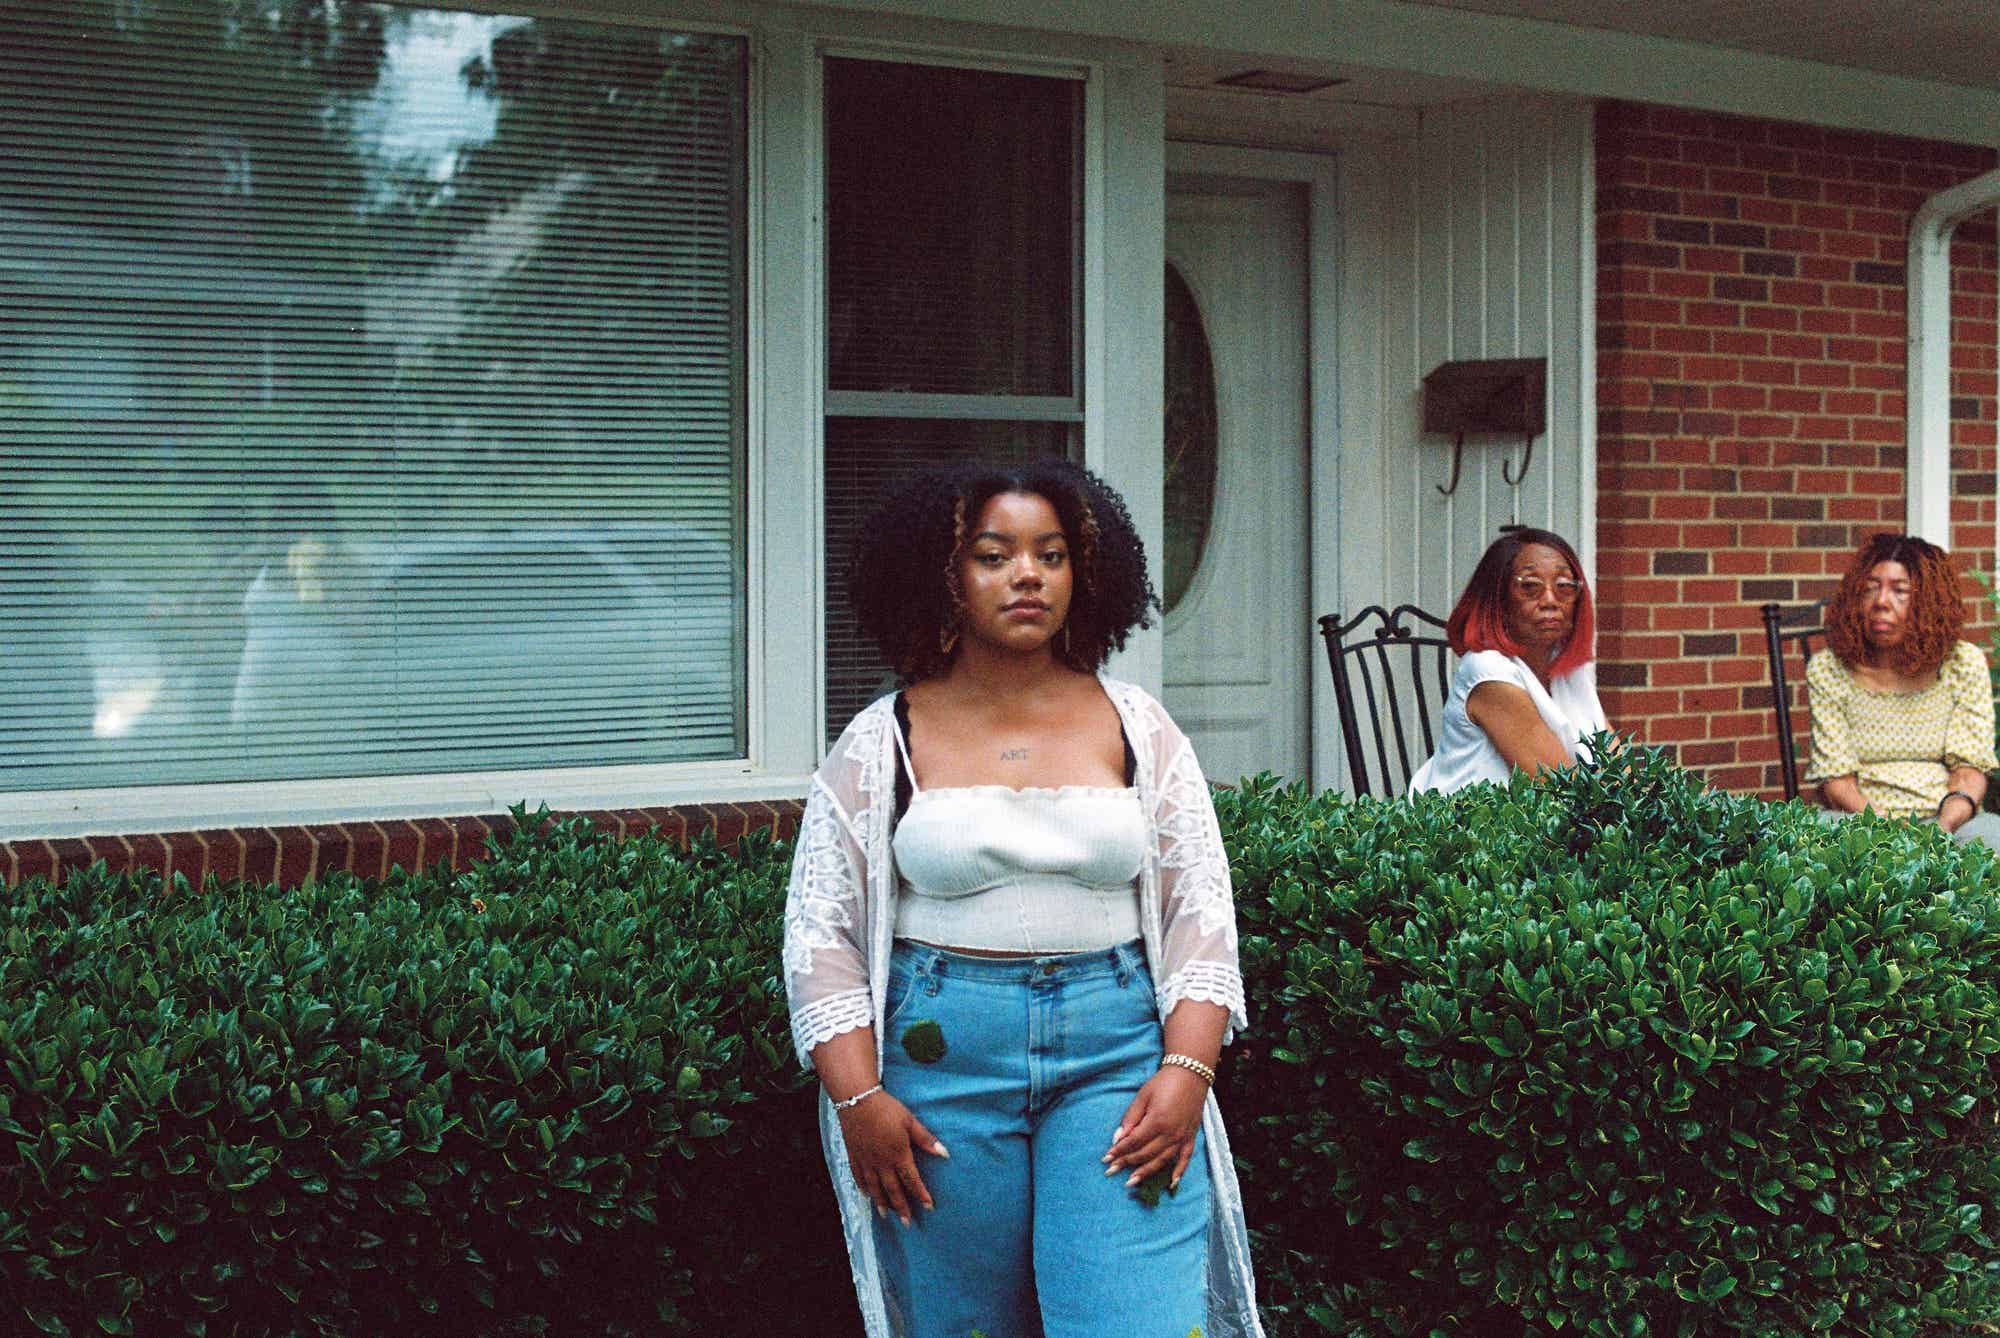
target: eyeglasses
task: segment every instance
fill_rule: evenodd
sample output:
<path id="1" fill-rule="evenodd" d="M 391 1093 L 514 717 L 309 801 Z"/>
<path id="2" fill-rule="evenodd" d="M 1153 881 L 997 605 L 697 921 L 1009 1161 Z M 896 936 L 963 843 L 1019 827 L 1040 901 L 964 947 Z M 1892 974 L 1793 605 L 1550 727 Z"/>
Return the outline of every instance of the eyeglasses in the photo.
<path id="1" fill-rule="evenodd" d="M 1545 593 L 1551 589 L 1550 584 L 1538 577 L 1526 575 L 1516 575 L 1510 579 L 1523 598 L 1531 602 L 1540 600 Z M 1553 584 L 1553 592 L 1558 604 L 1568 605 L 1577 602 L 1583 589 L 1582 582 L 1569 578 L 1559 578 Z"/>

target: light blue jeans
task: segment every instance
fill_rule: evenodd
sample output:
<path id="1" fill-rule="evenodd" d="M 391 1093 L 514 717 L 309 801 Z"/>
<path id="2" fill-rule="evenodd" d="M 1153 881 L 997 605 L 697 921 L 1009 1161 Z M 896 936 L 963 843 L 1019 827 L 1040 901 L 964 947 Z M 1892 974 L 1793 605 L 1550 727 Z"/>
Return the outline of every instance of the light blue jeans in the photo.
<path id="1" fill-rule="evenodd" d="M 1159 1066 L 1163 1040 L 1149 972 L 1137 941 L 1104 951 L 1018 959 L 984 958 L 898 941 L 893 955 L 884 1026 L 883 1083 L 948 1147 L 948 1160 L 918 1154 L 919 1167 L 936 1206 L 905 1228 L 893 1217 L 876 1219 L 875 1234 L 890 1310 L 911 1338 L 1187 1338 L 1205 1319 L 1209 1182 L 1201 1137 L 1177 1192 L 1148 1207 L 1120 1174 L 1106 1178 L 1102 1159 L 1128 1103 Z M 910 1031 L 927 1034 L 934 1022 L 943 1057 L 917 1062 L 903 1044 Z"/>

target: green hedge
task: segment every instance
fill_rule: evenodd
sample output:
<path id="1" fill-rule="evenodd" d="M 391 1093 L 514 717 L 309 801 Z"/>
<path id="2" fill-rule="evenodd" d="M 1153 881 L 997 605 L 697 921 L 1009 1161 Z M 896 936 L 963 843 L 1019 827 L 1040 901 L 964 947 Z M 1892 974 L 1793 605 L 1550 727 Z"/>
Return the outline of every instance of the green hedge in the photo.
<path id="1" fill-rule="evenodd" d="M 613 844 L 580 819 L 519 835 L 474 871 L 362 881 L 339 875 L 298 891 L 90 873 L 22 886 L 0 911 L 0 1138 L 0 1276 L 4 1332 L 570 1334 L 784 1331 L 758 1325 L 757 1288 L 779 1266 L 826 1289 L 844 1284 L 845 1268 L 823 1266 L 838 1231 L 829 1195 L 796 1182 L 816 1139 L 774 975 L 786 850 L 753 835 L 728 857 L 704 840 L 685 852 L 655 839 Z"/>
<path id="2" fill-rule="evenodd" d="M 1235 857 L 1246 966 L 1259 1007 L 1232 1072 L 1250 1218 L 1263 1235 L 1263 1293 L 1293 1330 L 1361 1334 L 1963 1334 L 2000 1322 L 2000 1067 L 2000 936 L 1991 853 L 1957 848 L 1934 830 L 1865 819 L 1829 826 L 1804 804 L 1772 805 L 1712 792 L 1642 749 L 1538 786 L 1478 787 L 1449 798 L 1357 804 L 1257 782 L 1219 798 Z"/>
<path id="3" fill-rule="evenodd" d="M 1218 797 L 1238 884 L 1253 1027 L 1226 1064 L 1224 1083 L 1273 1334 L 1950 1334 L 1984 1331 L 2000 1317 L 1999 946 L 1992 857 L 1926 831 L 1868 820 L 1826 827 L 1806 809 L 1721 796 L 1637 749 L 1597 768 L 1440 799 L 1354 802 L 1254 780 Z M 806 1084 L 790 1055 L 776 965 L 787 847 L 753 834 L 735 850 L 602 840 L 586 822 L 527 822 L 478 869 L 280 890 L 89 873 L 15 890 L 0 923 L 0 1332 L 168 1334 L 851 1334 L 858 1328 Z"/>

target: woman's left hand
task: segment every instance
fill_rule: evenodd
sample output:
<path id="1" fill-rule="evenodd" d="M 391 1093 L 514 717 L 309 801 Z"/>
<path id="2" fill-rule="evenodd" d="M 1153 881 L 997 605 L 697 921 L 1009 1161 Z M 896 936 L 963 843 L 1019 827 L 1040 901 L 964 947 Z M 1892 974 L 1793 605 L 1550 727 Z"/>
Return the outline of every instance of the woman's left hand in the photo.
<path id="1" fill-rule="evenodd" d="M 1131 1188 L 1162 1169 L 1171 1168 L 1170 1187 L 1176 1188 L 1190 1163 L 1209 1086 L 1193 1072 L 1177 1067 L 1164 1067 L 1143 1085 L 1123 1116 L 1106 1158 L 1108 1175 L 1130 1170 L 1125 1184 Z"/>

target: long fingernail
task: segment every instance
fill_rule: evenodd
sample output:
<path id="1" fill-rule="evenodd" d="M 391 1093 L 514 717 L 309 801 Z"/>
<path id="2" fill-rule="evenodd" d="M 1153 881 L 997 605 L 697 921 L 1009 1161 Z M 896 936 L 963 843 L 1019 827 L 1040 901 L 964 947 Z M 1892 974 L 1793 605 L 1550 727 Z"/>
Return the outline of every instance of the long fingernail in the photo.
<path id="1" fill-rule="evenodd" d="M 1125 1131 L 1125 1127 L 1121 1124 L 1115 1129 L 1112 1141 L 1114 1145 L 1123 1135 Z"/>
<path id="2" fill-rule="evenodd" d="M 905 1228 L 911 1227 L 912 1223 L 911 1218 L 906 1215 L 900 1217 L 901 1225 Z"/>
<path id="3" fill-rule="evenodd" d="M 1178 1186 L 1181 1178 L 1177 1176 L 1170 1181 L 1168 1188 L 1170 1193 L 1177 1192 Z"/>
<path id="4" fill-rule="evenodd" d="M 886 1217 L 886 1210 L 879 1204 L 874 1204 L 874 1209 L 875 1213 L 878 1218 Z"/>
<path id="5" fill-rule="evenodd" d="M 944 1159 L 949 1159 L 950 1155 L 948 1151 L 941 1141 L 934 1141 L 930 1148 L 934 1155 Z"/>
<path id="6" fill-rule="evenodd" d="M 1142 1178 L 1141 1174 L 1135 1170 L 1128 1179 L 1125 1186 L 1129 1188 L 1138 1185 Z"/>

